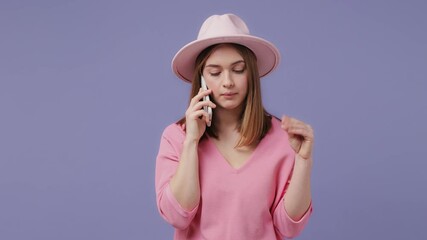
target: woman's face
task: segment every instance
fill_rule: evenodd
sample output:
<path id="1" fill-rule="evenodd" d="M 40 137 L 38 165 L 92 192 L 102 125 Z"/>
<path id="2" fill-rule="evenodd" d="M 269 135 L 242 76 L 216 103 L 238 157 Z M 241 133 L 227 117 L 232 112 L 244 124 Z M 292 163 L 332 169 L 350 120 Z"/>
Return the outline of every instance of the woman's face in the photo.
<path id="1" fill-rule="evenodd" d="M 247 75 L 247 69 L 243 58 L 236 49 L 229 45 L 222 45 L 214 49 L 206 62 L 202 73 L 206 81 L 208 88 L 212 90 L 212 96 L 214 101 L 217 105 L 217 107 L 232 110 L 241 106 L 246 97 L 248 89 Z"/>

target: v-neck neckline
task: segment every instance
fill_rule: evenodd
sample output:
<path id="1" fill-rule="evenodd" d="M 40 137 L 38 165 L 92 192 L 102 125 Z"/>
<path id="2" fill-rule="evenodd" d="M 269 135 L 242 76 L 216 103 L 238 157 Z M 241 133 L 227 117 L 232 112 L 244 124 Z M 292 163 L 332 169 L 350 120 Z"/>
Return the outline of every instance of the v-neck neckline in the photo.
<path id="1" fill-rule="evenodd" d="M 249 155 L 244 161 L 243 164 L 238 167 L 237 168 L 232 166 L 230 162 L 226 159 L 219 149 L 217 145 L 214 141 L 210 136 L 207 136 L 208 143 L 211 145 L 214 150 L 215 153 L 224 165 L 230 170 L 235 173 L 238 173 L 244 170 L 249 165 L 250 165 L 258 151 L 259 148 L 262 143 L 264 138 L 260 141 Z"/>

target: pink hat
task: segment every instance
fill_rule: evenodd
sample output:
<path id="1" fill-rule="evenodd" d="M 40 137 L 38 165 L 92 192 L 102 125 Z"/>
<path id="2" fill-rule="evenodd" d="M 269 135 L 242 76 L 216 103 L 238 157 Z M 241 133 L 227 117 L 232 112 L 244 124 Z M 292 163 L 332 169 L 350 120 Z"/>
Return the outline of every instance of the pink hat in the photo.
<path id="1" fill-rule="evenodd" d="M 248 28 L 242 19 L 233 14 L 225 14 L 223 15 L 214 15 L 207 18 L 201 27 L 198 36 L 196 40 L 189 43 L 179 50 L 174 57 L 172 61 L 172 70 L 178 77 L 187 82 L 191 83 L 194 72 L 196 58 L 204 49 L 212 45 L 222 43 L 236 43 L 247 47 L 253 51 L 257 58 L 258 69 L 261 78 L 266 75 L 276 68 L 279 63 L 280 58 L 280 54 L 277 48 L 270 42 L 258 37 L 250 35 Z"/>

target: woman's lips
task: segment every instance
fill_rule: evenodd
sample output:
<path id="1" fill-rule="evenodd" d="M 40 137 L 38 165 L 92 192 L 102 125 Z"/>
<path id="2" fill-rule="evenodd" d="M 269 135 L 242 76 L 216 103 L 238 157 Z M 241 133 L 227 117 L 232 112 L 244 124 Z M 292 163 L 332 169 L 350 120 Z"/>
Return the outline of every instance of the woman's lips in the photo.
<path id="1" fill-rule="evenodd" d="M 237 94 L 238 93 L 234 93 L 230 92 L 231 93 L 224 93 L 220 95 L 224 97 L 227 98 L 231 98 Z"/>

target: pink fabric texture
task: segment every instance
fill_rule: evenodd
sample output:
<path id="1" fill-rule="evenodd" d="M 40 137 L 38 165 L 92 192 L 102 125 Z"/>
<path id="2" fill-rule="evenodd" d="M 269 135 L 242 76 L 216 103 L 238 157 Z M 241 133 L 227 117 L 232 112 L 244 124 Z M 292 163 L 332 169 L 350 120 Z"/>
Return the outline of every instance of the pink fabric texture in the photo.
<path id="1" fill-rule="evenodd" d="M 312 212 L 312 204 L 302 218 L 296 221 L 290 218 L 285 211 L 283 197 L 289 182 L 294 163 L 295 153 L 290 146 L 286 132 L 281 129 L 279 120 L 272 118 L 272 127 L 268 133 L 258 145 L 250 157 L 239 169 L 234 168 L 225 160 L 209 137 L 200 140 L 198 151 L 201 193 L 200 203 L 191 212 L 182 208 L 173 195 L 169 186 L 169 181 L 174 174 L 178 165 L 185 136 L 184 130 L 178 124 L 171 124 L 165 129 L 161 138 L 159 151 L 156 162 L 156 179 L 155 179 L 158 209 L 162 217 L 175 228 L 174 240 L 193 239 L 220 239 L 225 240 L 252 239 L 263 240 L 282 239 L 295 237 L 300 233 L 306 224 Z"/>

